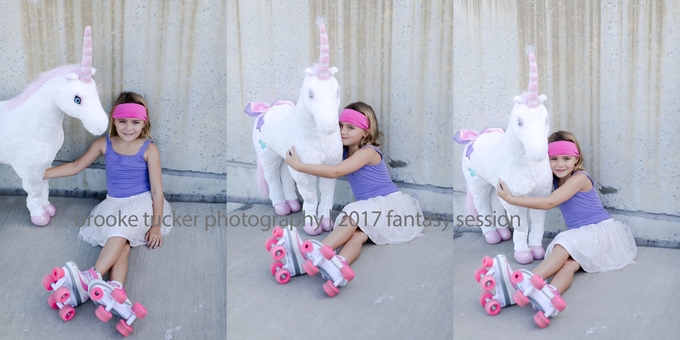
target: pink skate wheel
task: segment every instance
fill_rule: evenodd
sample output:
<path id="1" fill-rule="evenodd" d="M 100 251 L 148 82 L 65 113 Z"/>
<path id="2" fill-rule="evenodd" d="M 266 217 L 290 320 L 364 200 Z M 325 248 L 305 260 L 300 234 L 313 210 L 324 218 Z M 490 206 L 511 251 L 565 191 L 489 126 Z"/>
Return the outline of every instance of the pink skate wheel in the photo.
<path id="1" fill-rule="evenodd" d="M 43 287 L 47 290 L 53 290 L 51 284 L 55 282 L 52 277 L 52 274 L 48 274 L 43 278 L 42 283 Z"/>
<path id="2" fill-rule="evenodd" d="M 48 214 L 51 217 L 55 216 L 56 212 L 56 209 L 53 204 L 49 204 L 43 207 L 44 209 Z"/>
<path id="3" fill-rule="evenodd" d="M 52 276 L 53 282 L 55 282 L 59 280 L 61 278 L 65 276 L 65 272 L 64 272 L 63 268 L 59 267 L 54 267 L 51 274 Z"/>
<path id="4" fill-rule="evenodd" d="M 494 299 L 490 299 L 486 304 L 484 308 L 488 315 L 493 316 L 498 315 L 496 314 L 500 313 L 501 307 L 500 303 L 496 300 Z"/>
<path id="5" fill-rule="evenodd" d="M 68 300 L 70 296 L 70 292 L 69 291 L 66 287 L 62 286 L 57 289 L 53 294 L 54 298 L 57 302 L 64 303 Z"/>
<path id="6" fill-rule="evenodd" d="M 492 294 L 488 292 L 485 292 L 480 295 L 480 303 L 482 307 L 485 307 L 486 303 L 493 298 L 493 296 Z"/>
<path id="7" fill-rule="evenodd" d="M 340 271 L 342 276 L 349 282 L 350 281 L 355 278 L 355 274 L 352 269 L 348 266 L 343 266 Z"/>
<path id="8" fill-rule="evenodd" d="M 280 268 L 274 275 L 276 280 L 279 284 L 285 284 L 289 282 L 290 278 L 290 274 L 288 270 L 284 268 Z"/>
<path id="9" fill-rule="evenodd" d="M 127 324 L 124 319 L 121 319 L 116 325 L 116 329 L 118 330 L 120 334 L 126 337 L 130 335 L 132 333 L 133 329 L 128 325 Z"/>
<path id="10" fill-rule="evenodd" d="M 58 309 L 58 304 L 57 306 L 56 301 L 52 293 L 48 297 L 48 306 L 49 304 L 52 309 Z"/>
<path id="11" fill-rule="evenodd" d="M 334 283 L 330 280 L 328 280 L 323 286 L 324 291 L 331 297 L 333 297 L 337 295 L 339 291 L 333 284 Z"/>
<path id="12" fill-rule="evenodd" d="M 562 299 L 560 295 L 555 294 L 555 295 L 551 300 L 552 303 L 555 309 L 560 312 L 564 310 L 566 308 L 566 304 L 564 300 Z"/>
<path id="13" fill-rule="evenodd" d="M 145 307 L 140 303 L 139 302 L 135 302 L 132 306 L 132 312 L 138 317 L 136 318 L 142 319 L 147 315 L 147 311 Z"/>
<path id="14" fill-rule="evenodd" d="M 106 323 L 111 319 L 112 315 L 113 314 L 108 311 L 106 311 L 105 307 L 101 304 L 95 311 L 95 315 L 96 315 L 98 319 L 104 323 Z"/>
<path id="15" fill-rule="evenodd" d="M 310 253 L 310 252 L 314 250 L 314 246 L 312 242 L 308 240 L 302 243 L 300 247 L 300 251 L 304 254 Z"/>
<path id="16" fill-rule="evenodd" d="M 521 307 L 522 307 L 526 306 L 529 302 L 529 299 L 525 296 L 523 295 L 522 291 L 519 290 L 514 293 L 513 298 L 517 305 Z"/>
<path id="17" fill-rule="evenodd" d="M 475 271 L 474 276 L 475 274 L 475 279 L 478 283 L 480 281 L 481 277 L 487 274 L 488 270 L 485 268 L 479 268 Z"/>
<path id="18" fill-rule="evenodd" d="M 323 245 L 320 249 L 320 251 L 322 255 L 325 259 L 329 260 L 335 256 L 335 253 L 332 248 L 331 248 L 327 245 Z"/>
<path id="19" fill-rule="evenodd" d="M 272 231 L 272 238 L 280 238 L 282 237 L 284 233 L 284 229 L 279 226 L 275 226 L 273 230 Z"/>
<path id="20" fill-rule="evenodd" d="M 271 270 L 272 275 L 276 275 L 275 274 L 278 269 L 283 267 L 283 263 L 279 261 L 275 261 L 271 264 L 270 268 L 270 272 Z"/>
<path id="21" fill-rule="evenodd" d="M 313 276 L 317 274 L 319 270 L 316 266 L 314 266 L 311 260 L 307 260 L 304 264 L 303 262 L 303 268 L 305 271 L 309 276 Z"/>
<path id="22" fill-rule="evenodd" d="M 72 306 L 68 305 L 64 305 L 62 309 L 59 312 L 59 316 L 61 317 L 63 321 L 70 321 L 75 315 L 75 310 Z"/>
<path id="23" fill-rule="evenodd" d="M 277 238 L 271 237 L 265 241 L 265 245 L 266 249 L 268 252 L 270 251 L 272 246 L 278 242 Z"/>
<path id="24" fill-rule="evenodd" d="M 122 304 L 126 301 L 127 297 L 125 292 L 118 288 L 114 288 L 114 289 L 111 294 L 112 298 L 117 302 L 120 304 Z"/>
<path id="25" fill-rule="evenodd" d="M 495 286 L 496 282 L 492 275 L 491 277 L 490 275 L 486 275 L 481 278 L 479 282 L 483 290 L 487 291 L 491 291 Z"/>
<path id="26" fill-rule="evenodd" d="M 280 260 L 284 258 L 285 256 L 285 249 L 283 246 L 279 245 L 275 245 L 271 247 L 270 252 L 271 255 L 274 260 Z"/>
<path id="27" fill-rule="evenodd" d="M 531 277 L 530 281 L 533 286 L 538 290 L 542 290 L 545 285 L 545 281 L 539 276 L 535 274 Z"/>
<path id="28" fill-rule="evenodd" d="M 482 267 L 484 268 L 488 268 L 493 266 L 493 260 L 492 258 L 488 256 L 484 256 L 483 260 L 482 261 Z"/>
<path id="29" fill-rule="evenodd" d="M 96 287 L 94 287 L 90 293 L 90 297 L 93 301 L 97 301 L 101 300 L 104 296 L 104 292 L 102 288 L 98 286 Z"/>
<path id="30" fill-rule="evenodd" d="M 550 324 L 550 320 L 549 319 L 545 317 L 544 313 L 542 311 L 538 311 L 534 316 L 534 320 L 539 327 L 541 328 L 545 328 Z"/>
<path id="31" fill-rule="evenodd" d="M 515 285 L 521 283 L 523 280 L 523 272 L 522 274 L 521 270 L 515 270 L 511 275 L 510 279 L 511 283 Z"/>

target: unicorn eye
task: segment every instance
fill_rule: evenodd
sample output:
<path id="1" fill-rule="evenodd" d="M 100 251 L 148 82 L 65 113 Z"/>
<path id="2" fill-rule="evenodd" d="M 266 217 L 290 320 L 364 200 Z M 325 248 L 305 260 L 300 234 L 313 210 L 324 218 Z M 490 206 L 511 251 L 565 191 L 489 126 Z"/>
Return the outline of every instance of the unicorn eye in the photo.
<path id="1" fill-rule="evenodd" d="M 312 99 L 314 98 L 314 93 L 315 92 L 311 91 L 309 93 L 309 98 Z"/>
<path id="2" fill-rule="evenodd" d="M 518 119 L 518 126 L 521 126 L 519 127 L 523 126 L 523 120 L 522 119 Z"/>
<path id="3" fill-rule="evenodd" d="M 81 104 L 81 98 L 79 96 L 75 96 L 74 98 L 74 102 L 79 105 Z"/>

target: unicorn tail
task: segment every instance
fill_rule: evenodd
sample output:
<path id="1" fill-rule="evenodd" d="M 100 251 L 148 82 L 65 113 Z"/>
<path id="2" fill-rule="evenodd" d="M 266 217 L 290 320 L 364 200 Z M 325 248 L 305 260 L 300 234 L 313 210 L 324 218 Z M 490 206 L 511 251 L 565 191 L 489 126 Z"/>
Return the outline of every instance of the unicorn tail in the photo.
<path id="1" fill-rule="evenodd" d="M 474 205 L 474 200 L 469 188 L 466 188 L 467 195 L 466 200 L 466 211 L 469 216 L 477 217 L 478 215 L 478 211 L 477 211 L 475 206 Z"/>
<path id="2" fill-rule="evenodd" d="M 257 161 L 257 176 L 256 174 L 258 190 L 262 197 L 268 198 L 269 196 L 269 187 L 264 175 L 264 170 L 258 158 Z"/>

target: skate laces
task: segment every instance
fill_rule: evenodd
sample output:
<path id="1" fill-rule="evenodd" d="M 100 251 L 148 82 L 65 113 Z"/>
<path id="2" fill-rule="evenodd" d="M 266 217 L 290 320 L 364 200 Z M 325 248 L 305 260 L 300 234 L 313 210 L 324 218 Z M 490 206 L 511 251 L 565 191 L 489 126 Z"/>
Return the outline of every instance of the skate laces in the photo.
<path id="1" fill-rule="evenodd" d="M 123 286 L 120 282 L 113 280 L 109 281 L 106 282 L 110 284 L 110 285 L 114 287 L 114 289 L 117 288 L 124 292 L 125 292 L 125 290 Z"/>
<path id="2" fill-rule="evenodd" d="M 92 268 L 88 269 L 88 270 L 80 272 L 80 276 L 82 283 L 82 284 L 86 291 L 89 284 L 91 282 L 95 280 L 99 280 L 101 279 L 101 275 Z"/>

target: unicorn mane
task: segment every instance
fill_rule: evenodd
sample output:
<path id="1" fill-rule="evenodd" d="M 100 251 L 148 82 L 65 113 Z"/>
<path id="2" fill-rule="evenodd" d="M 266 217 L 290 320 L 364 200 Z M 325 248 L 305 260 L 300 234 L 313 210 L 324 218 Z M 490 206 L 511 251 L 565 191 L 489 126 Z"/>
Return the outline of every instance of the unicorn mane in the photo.
<path id="1" fill-rule="evenodd" d="M 47 82 L 55 77 L 73 72 L 80 74 L 80 64 L 73 64 L 71 65 L 64 65 L 42 73 L 37 79 L 27 86 L 25 90 L 18 96 L 11 99 L 7 102 L 7 113 L 21 106 Z"/>

